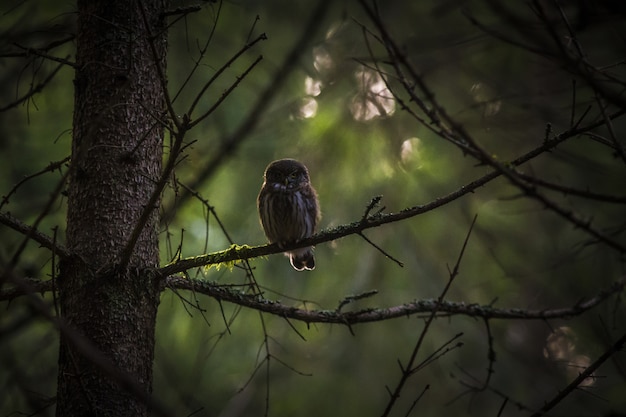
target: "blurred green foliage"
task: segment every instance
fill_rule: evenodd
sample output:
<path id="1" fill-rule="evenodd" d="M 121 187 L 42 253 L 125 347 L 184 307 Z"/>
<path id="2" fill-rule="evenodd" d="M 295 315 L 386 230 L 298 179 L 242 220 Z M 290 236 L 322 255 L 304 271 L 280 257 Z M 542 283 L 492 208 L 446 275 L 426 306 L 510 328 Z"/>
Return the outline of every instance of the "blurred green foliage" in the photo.
<path id="1" fill-rule="evenodd" d="M 362 62 L 371 62 L 363 27 L 374 30 L 356 2 L 334 2 L 272 101 L 266 104 L 256 127 L 197 190 L 210 203 L 235 244 L 257 245 L 266 242 L 256 215 L 256 199 L 265 166 L 274 158 L 293 157 L 307 164 L 323 210 L 322 229 L 357 221 L 373 197 L 381 194 L 386 213 L 430 202 L 490 172 L 422 126 L 396 103 L 390 114 L 359 121 L 350 107 L 360 96 Z M 596 294 L 624 273 L 623 258 L 601 245 L 588 245 L 589 237 L 521 193 L 502 178 L 446 206 L 412 219 L 365 231 L 366 235 L 405 265 L 402 269 L 356 235 L 316 247 L 317 269 L 306 273 L 295 272 L 281 255 L 251 260 L 255 278 L 267 297 L 308 309 L 335 309 L 344 297 L 376 289 L 379 293 L 349 305 L 345 309 L 392 306 L 417 299 L 438 297 L 448 280 L 474 215 L 479 216 L 461 265 L 461 271 L 448 294 L 447 300 L 532 309 L 567 307 Z M 268 399 L 270 416 L 380 415 L 389 398 L 385 386 L 393 388 L 424 325 L 424 317 L 411 317 L 353 327 L 300 323 L 243 309 L 196 294 L 164 292 L 159 310 L 154 385 L 154 396 L 178 415 L 263 415 Z M 542 144 L 547 122 L 557 134 L 569 126 L 573 77 L 551 61 L 497 40 L 473 26 L 463 11 L 506 33 L 508 23 L 481 2 L 426 2 L 393 2 L 378 6 L 390 31 L 446 110 L 501 161 L 508 161 Z M 560 326 L 567 326 L 577 335 L 571 351 L 594 360 L 607 348 L 612 335 L 623 333 L 623 307 L 611 299 L 583 317 L 545 322 L 490 320 L 491 347 L 483 321 L 464 317 L 438 318 L 430 329 L 418 359 L 423 360 L 460 332 L 463 346 L 451 350 L 409 379 L 396 414 L 402 414 L 428 385 L 429 389 L 416 405 L 414 415 L 497 415 L 506 395 L 509 401 L 502 416 L 528 415 L 524 407 L 536 409 L 573 379 L 561 362 L 544 357 L 547 336 Z M 172 94 L 176 93 L 199 58 L 200 65 L 174 104 L 182 114 L 206 81 L 248 41 L 265 32 L 268 37 L 223 72 L 199 103 L 199 113 L 213 104 L 259 54 L 264 59 L 209 118 L 190 133 L 186 157 L 175 173 L 181 183 L 191 182 L 243 121 L 284 60 L 314 6 L 307 1 L 271 2 L 202 2 L 200 12 L 189 15 L 171 27 L 168 76 Z M 28 104 L 1 114 L 0 194 L 4 195 L 22 178 L 69 154 L 73 95 L 71 70 L 67 67 Z M 55 396 L 57 341 L 49 323 L 35 319 L 0 341 L 1 366 L 14 371 L 0 374 L 0 416 L 33 409 L 35 402 L 24 392 Z M 603 146 L 581 136 L 524 166 L 524 172 L 568 186 L 624 196 L 624 164 Z M 231 244 L 202 203 L 194 199 L 181 207 L 162 233 L 162 262 L 170 262 L 182 241 L 182 257 L 225 249 Z M 626 409 L 624 354 L 602 367 L 591 389 L 597 396 L 574 393 L 558 407 L 558 415 L 596 415 Z M 623 242 L 624 207 L 547 192 L 558 203 L 593 219 L 593 224 Z M 60 176 L 56 173 L 38 177 L 20 188 L 5 208 L 28 224 L 33 222 Z M 31 29 L 40 22 L 71 19 L 72 7 L 63 11 L 39 4 L 30 9 L 18 8 L 2 16 L 4 27 Z M 625 20 L 619 15 L 606 32 L 596 23 L 582 31 L 580 40 L 593 58 L 608 63 L 616 51 L 605 40 Z M 51 275 L 49 254 L 31 244 L 20 271 L 43 279 Z M 245 284 L 245 273 L 237 268 L 189 272 L 193 275 L 226 284 Z M 64 203 L 62 198 L 39 229 L 47 234 L 57 225 L 62 242 Z M 3 227 L 0 260 L 4 264 L 22 237 Z M 487 376 L 489 347 L 497 353 L 488 390 L 469 393 L 464 383 L 480 386 Z M 2 91 L 2 101 L 11 102 L 29 87 L 26 75 Z M 3 307 L 0 324 L 30 311 L 19 299 Z M 576 117 L 594 100 L 579 79 Z M 307 77 L 321 82 L 319 95 L 305 91 Z M 315 99 L 316 111 L 304 118 L 301 105 Z M 368 37 L 375 58 L 385 61 L 381 46 Z M 163 197 L 167 207 L 181 189 L 171 186 Z M 35 79 L 56 66 L 43 60 Z M 612 126 L 620 138 L 626 127 L 620 118 Z M 55 54 L 72 53 L 72 44 Z M 600 119 L 597 107 L 587 118 Z M 388 80 L 395 89 L 400 87 L 391 74 Z M 18 71 L 8 62 L 2 71 Z M 208 40 L 205 56 L 198 52 Z"/>

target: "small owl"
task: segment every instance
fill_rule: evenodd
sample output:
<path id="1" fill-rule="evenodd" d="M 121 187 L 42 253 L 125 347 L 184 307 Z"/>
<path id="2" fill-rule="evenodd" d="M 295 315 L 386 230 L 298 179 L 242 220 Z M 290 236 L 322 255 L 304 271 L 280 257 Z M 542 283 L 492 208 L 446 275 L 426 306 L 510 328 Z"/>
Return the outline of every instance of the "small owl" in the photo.
<path id="1" fill-rule="evenodd" d="M 320 210 L 316 192 L 310 183 L 309 174 L 305 165 L 293 159 L 282 159 L 271 162 L 264 172 L 264 182 L 257 199 L 257 203 L 261 224 L 270 243 L 277 243 L 281 248 L 284 244 L 296 242 L 313 235 L 320 217 Z M 315 269 L 315 264 L 312 246 L 284 253 L 290 258 L 291 265 L 298 271 Z"/>

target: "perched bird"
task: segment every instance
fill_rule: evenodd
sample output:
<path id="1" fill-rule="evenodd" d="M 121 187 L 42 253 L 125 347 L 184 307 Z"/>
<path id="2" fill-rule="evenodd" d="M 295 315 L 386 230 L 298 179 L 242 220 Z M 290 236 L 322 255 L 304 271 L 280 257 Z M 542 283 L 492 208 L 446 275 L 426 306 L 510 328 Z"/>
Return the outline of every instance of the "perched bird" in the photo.
<path id="1" fill-rule="evenodd" d="M 285 244 L 297 242 L 313 235 L 320 217 L 320 210 L 316 191 L 311 185 L 308 171 L 305 165 L 295 159 L 282 159 L 271 162 L 267 167 L 264 174 L 264 182 L 257 199 L 257 205 L 262 226 L 267 237 L 271 243 L 276 243 L 282 248 Z M 315 263 L 312 246 L 286 252 L 294 269 L 299 271 L 315 269 Z"/>

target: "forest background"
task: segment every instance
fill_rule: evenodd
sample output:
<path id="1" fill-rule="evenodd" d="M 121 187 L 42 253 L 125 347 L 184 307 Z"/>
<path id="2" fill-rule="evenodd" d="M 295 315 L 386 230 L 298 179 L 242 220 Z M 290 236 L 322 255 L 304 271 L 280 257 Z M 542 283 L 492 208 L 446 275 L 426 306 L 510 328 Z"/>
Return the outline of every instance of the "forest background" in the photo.
<path id="1" fill-rule="evenodd" d="M 479 416 L 623 416 L 626 409 L 626 331 L 623 299 L 625 251 L 626 7 L 615 1 L 533 1 L 512 3 L 454 0 L 443 2 L 173 2 L 167 9 L 167 88 L 179 120 L 193 103 L 198 123 L 186 133 L 159 205 L 160 273 L 165 274 L 156 323 L 151 410 L 157 414 L 207 416 L 263 415 L 282 416 L 474 415 Z M 71 3 L 15 2 L 1 6 L 0 194 L 2 288 L 0 294 L 0 415 L 54 415 L 57 392 L 60 324 L 56 285 L 65 237 L 73 124 L 77 6 Z M 316 270 L 296 273 L 276 247 L 268 246 L 258 221 L 256 199 L 265 166 L 273 159 L 296 158 L 307 165 L 322 208 L 321 233 L 311 241 L 316 244 Z M 173 115 L 157 116 L 163 109 L 150 109 L 165 129 L 164 167 L 175 148 Z M 219 256 L 197 257 L 233 248 Z"/>

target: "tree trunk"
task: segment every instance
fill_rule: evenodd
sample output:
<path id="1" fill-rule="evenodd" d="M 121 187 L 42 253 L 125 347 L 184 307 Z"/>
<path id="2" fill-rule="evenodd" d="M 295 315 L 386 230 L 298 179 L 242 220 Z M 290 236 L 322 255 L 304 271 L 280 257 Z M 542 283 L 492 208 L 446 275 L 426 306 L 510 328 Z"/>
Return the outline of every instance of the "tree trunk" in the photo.
<path id="1" fill-rule="evenodd" d="M 62 265 L 58 288 L 61 313 L 71 332 L 62 334 L 59 358 L 57 416 L 140 416 L 149 414 L 145 399 L 127 389 L 129 383 L 111 375 L 122 374 L 135 381 L 146 396 L 151 392 L 155 323 L 159 298 L 159 292 L 152 272 L 158 264 L 158 209 L 153 209 L 135 245 L 129 262 L 119 264 L 132 233 L 153 191 L 161 171 L 163 128 L 158 120 L 163 114 L 164 95 L 150 41 L 159 57 L 158 64 L 165 70 L 166 32 L 163 15 L 166 0 L 78 0 L 77 63 L 75 78 L 75 104 L 73 124 L 72 165 L 68 192 L 67 245 L 73 256 Z M 93 361 L 93 354 L 118 367 L 113 370 Z M 83 344 L 75 340 L 86 340 L 91 347 L 87 355 Z"/>

